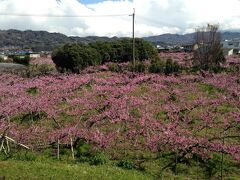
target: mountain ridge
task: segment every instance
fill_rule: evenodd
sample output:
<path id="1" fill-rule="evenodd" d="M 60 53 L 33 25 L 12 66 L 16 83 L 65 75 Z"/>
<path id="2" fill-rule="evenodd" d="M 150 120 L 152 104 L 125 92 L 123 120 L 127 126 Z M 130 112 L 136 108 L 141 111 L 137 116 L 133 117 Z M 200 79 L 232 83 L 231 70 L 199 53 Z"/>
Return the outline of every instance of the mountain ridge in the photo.
<path id="1" fill-rule="evenodd" d="M 38 31 L 28 30 L 22 31 L 14 29 L 7 30 L 0 30 L 0 48 L 15 47 L 21 49 L 32 49 L 33 51 L 52 50 L 66 43 L 76 43 L 80 42 L 84 43 L 88 43 L 96 41 L 112 41 L 120 38 L 118 37 L 111 37 L 101 36 L 103 37 L 95 36 L 80 37 L 76 36 L 69 36 L 59 33 L 55 32 L 51 33 L 46 31 Z M 166 33 L 161 35 L 155 36 L 144 37 L 142 38 L 154 44 L 165 45 L 188 44 L 193 42 L 194 37 L 194 33 L 184 34 L 183 35 Z M 230 32 L 222 32 L 222 39 L 229 39 L 240 38 L 240 32 Z"/>
<path id="2" fill-rule="evenodd" d="M 55 33 L 51 33 L 46 31 L 39 31 L 27 30 L 23 31 L 12 29 L 8 29 L 10 30 L 0 30 L 0 48 L 15 47 L 21 49 L 31 49 L 35 51 L 50 50 L 50 51 L 66 43 L 76 43 L 80 42 L 85 43 L 93 42 L 98 40 L 105 41 L 111 41 L 117 39 L 117 37 L 110 38 L 106 37 L 91 36 L 85 37 L 71 36 L 67 36 L 63 34 L 54 32 Z"/>
<path id="3" fill-rule="evenodd" d="M 145 37 L 144 39 L 151 42 L 155 44 L 158 44 L 167 43 L 171 45 L 178 44 L 186 44 L 193 43 L 194 39 L 194 34 L 196 33 L 190 33 L 181 35 L 177 34 L 171 34 L 167 33 L 167 34 L 158 35 L 158 36 Z M 231 32 L 227 31 L 225 32 L 221 32 L 222 41 L 223 40 L 229 40 L 237 38 L 240 38 L 240 32 Z"/>

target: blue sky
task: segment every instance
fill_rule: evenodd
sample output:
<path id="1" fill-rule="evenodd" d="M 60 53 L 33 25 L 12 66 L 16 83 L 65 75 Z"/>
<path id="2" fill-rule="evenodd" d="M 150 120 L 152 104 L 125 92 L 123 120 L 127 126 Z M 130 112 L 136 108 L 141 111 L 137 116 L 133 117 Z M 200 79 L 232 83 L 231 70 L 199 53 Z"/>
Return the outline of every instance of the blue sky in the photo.
<path id="1" fill-rule="evenodd" d="M 139 37 L 164 34 L 165 33 L 175 33 L 182 34 L 194 32 L 197 27 L 205 26 L 209 23 L 220 25 L 221 30 L 240 30 L 240 0 L 40 0 L 0 0 L 0 29 L 14 29 L 25 30 L 29 29 L 36 30 L 43 30 L 51 32 L 59 32 L 71 36 L 117 36 L 132 37 L 132 17 L 128 16 L 133 12 L 134 7 L 136 10 L 135 35 Z M 96 17 L 98 15 L 118 15 L 120 14 L 125 16 L 118 17 L 114 16 Z M 26 16 L 20 16 L 15 14 L 26 14 Z"/>

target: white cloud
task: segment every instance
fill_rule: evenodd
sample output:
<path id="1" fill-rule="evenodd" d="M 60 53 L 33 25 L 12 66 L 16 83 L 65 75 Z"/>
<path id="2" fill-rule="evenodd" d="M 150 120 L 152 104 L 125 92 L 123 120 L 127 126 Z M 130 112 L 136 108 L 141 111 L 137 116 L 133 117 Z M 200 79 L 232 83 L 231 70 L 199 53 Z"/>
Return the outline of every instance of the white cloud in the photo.
<path id="1" fill-rule="evenodd" d="M 0 14 L 20 14 L 57 15 L 61 16 L 68 15 L 88 15 L 119 14 L 131 14 L 134 6 L 136 9 L 136 35 L 141 36 L 156 35 L 166 33 L 182 33 L 193 32 L 195 27 L 204 25 L 208 23 L 219 23 L 222 29 L 240 29 L 240 13 L 239 9 L 240 5 L 240 0 L 173 0 L 133 0 L 105 1 L 94 4 L 86 5 L 76 0 L 61 0 L 61 4 L 54 0 L 0 0 Z M 60 32 L 69 35 L 87 36 L 91 35 L 106 36 L 131 36 L 132 26 L 132 19 L 130 16 L 118 17 L 111 17 L 97 18 L 93 17 L 85 18 L 73 17 L 75 18 L 57 17 L 28 17 L 8 16 L 0 15 L 0 29 L 17 29 L 24 30 L 28 29 L 39 30 L 46 30 L 52 32 Z"/>

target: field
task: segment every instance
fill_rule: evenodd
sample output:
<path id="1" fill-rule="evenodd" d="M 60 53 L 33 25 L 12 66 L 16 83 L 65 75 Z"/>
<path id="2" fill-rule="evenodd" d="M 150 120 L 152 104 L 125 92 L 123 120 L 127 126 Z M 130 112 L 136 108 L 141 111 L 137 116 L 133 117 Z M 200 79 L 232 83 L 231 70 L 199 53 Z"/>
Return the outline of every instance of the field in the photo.
<path id="1" fill-rule="evenodd" d="M 117 167 L 113 167 L 108 165 L 96 166 L 91 166 L 88 164 L 74 164 L 58 162 L 49 162 L 23 161 L 9 160 L 0 162 L 0 174 L 5 176 L 7 180 L 8 179 L 123 179 L 129 179 L 138 180 L 149 179 L 153 179 L 153 177 L 146 175 L 142 174 L 142 173 L 135 170 L 129 170 L 127 171 Z"/>
<path id="2" fill-rule="evenodd" d="M 62 178 L 77 178 L 132 179 L 154 179 L 159 178 L 200 179 L 219 178 L 240 179 L 240 75 L 236 73 L 203 74 L 199 73 L 191 74 L 184 73 L 177 75 L 168 76 L 155 74 L 143 74 L 127 72 L 117 73 L 105 70 L 96 72 L 77 75 L 71 74 L 60 75 L 56 74 L 27 78 L 5 73 L 0 74 L 0 132 L 7 140 L 2 139 L 1 150 L 0 175 L 12 179 L 17 177 L 21 179 L 30 178 L 56 178 L 59 172 Z M 42 169 L 41 174 L 37 169 Z"/>

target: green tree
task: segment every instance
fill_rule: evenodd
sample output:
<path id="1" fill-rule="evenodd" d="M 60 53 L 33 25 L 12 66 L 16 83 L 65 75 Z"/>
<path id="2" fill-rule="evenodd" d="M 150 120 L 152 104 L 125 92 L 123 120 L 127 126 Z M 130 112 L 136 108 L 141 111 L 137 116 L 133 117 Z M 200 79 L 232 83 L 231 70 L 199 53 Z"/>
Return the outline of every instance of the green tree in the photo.
<path id="1" fill-rule="evenodd" d="M 22 58 L 18 56 L 13 56 L 13 62 L 16 63 L 28 66 L 30 62 L 30 57 L 31 56 L 27 55 Z"/>
<path id="2" fill-rule="evenodd" d="M 0 57 L 0 62 L 3 62 L 4 61 L 3 57 Z"/>
<path id="3" fill-rule="evenodd" d="M 52 57 L 53 61 L 56 65 L 57 68 L 60 72 L 69 71 L 76 73 L 78 73 L 84 68 L 89 66 L 102 64 L 106 62 L 119 62 L 119 63 L 132 61 L 132 40 L 129 38 L 124 38 L 119 40 L 110 42 L 98 42 L 87 44 L 67 44 L 57 49 L 52 53 Z M 151 44 L 147 42 L 142 39 L 136 39 L 136 49 L 137 55 L 136 60 L 142 61 L 153 58 L 157 57 L 157 52 Z"/>
<path id="4" fill-rule="evenodd" d="M 157 50 L 154 48 L 153 48 L 152 44 L 148 42 L 143 40 L 144 39 L 137 38 L 135 42 L 136 44 L 136 58 L 141 61 L 146 60 L 148 60 L 156 57 L 157 55 Z"/>
<path id="5" fill-rule="evenodd" d="M 83 69 L 88 66 L 101 64 L 101 59 L 99 54 L 97 50 L 87 45 L 81 44 L 67 44 L 53 52 L 52 57 L 54 63 L 56 64 L 57 68 L 60 72 L 71 71 L 75 73 L 78 73 Z"/>
<path id="6" fill-rule="evenodd" d="M 111 58 L 110 54 L 112 47 L 111 48 L 111 43 L 107 42 L 98 41 L 94 43 L 90 43 L 89 46 L 97 50 L 100 56 L 102 64 L 103 63 L 110 62 Z"/>

